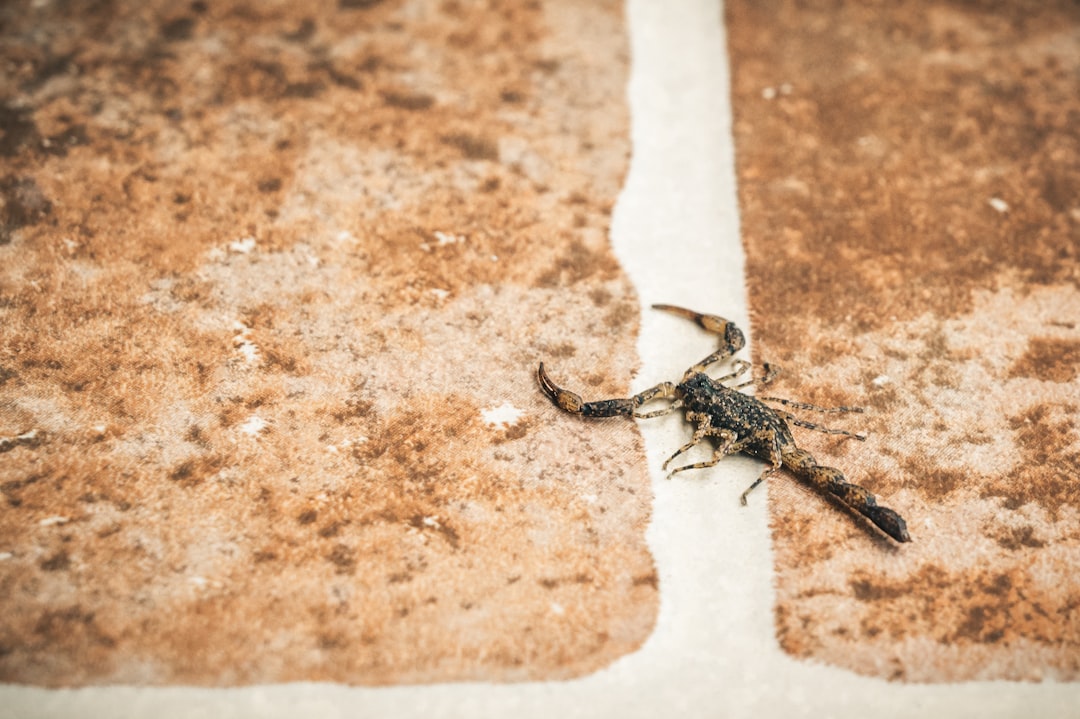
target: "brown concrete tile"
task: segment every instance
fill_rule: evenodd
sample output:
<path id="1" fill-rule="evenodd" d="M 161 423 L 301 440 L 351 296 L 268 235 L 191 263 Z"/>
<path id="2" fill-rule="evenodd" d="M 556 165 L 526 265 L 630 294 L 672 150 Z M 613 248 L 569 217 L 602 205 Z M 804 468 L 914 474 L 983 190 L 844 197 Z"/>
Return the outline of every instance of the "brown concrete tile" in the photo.
<path id="1" fill-rule="evenodd" d="M 1074 359 L 1080 343 L 1080 15 L 1074 3 L 839 4 L 735 1 L 726 4 L 732 60 L 738 174 L 756 352 L 788 370 L 775 393 L 822 404 L 864 404 L 869 414 L 831 423 L 871 432 L 867 443 L 835 442 L 808 432 L 799 435 L 821 461 L 837 466 L 906 517 L 914 542 L 899 548 L 870 538 L 849 519 L 790 480 L 769 485 L 777 567 L 777 634 L 782 647 L 791 654 L 893 679 L 922 682 L 997 679 L 1080 679 L 1080 585 L 1080 487 L 1075 480 L 1080 451 L 1075 415 L 1080 399 Z"/>
<path id="2" fill-rule="evenodd" d="M 0 103 L 0 437 L 0 490 L 0 680 L 52 686 L 110 683 L 227 685 L 298 680 L 380 683 L 563 678 L 589 673 L 642 644 L 658 612 L 656 575 L 643 538 L 651 499 L 639 435 L 627 422 L 589 428 L 560 415 L 539 392 L 532 373 L 539 358 L 558 363 L 561 377 L 602 394 L 623 394 L 635 364 L 636 300 L 607 243 L 610 211 L 627 166 L 626 39 L 619 3 L 339 2 L 310 4 L 188 3 L 6 3 L 0 11 L 0 62 L 8 79 Z"/>

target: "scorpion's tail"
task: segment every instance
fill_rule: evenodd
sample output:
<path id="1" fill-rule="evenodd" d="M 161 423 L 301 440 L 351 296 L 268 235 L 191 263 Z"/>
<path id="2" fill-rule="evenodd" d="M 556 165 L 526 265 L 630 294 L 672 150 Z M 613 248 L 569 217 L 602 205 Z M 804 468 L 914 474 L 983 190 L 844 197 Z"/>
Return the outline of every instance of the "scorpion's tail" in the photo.
<path id="1" fill-rule="evenodd" d="M 819 465 L 811 454 L 801 449 L 794 449 L 785 453 L 784 464 L 819 491 L 836 498 L 851 509 L 865 517 L 886 534 L 898 542 L 907 542 L 911 541 L 904 519 L 892 509 L 878 505 L 875 496 L 863 487 L 847 482 L 842 473 L 838 469 Z"/>
<path id="2" fill-rule="evenodd" d="M 687 379 L 694 374 L 704 372 L 709 365 L 721 361 L 727 360 L 744 347 L 746 342 L 743 332 L 732 322 L 720 316 L 699 313 L 682 307 L 664 304 L 653 304 L 652 308 L 668 312 L 692 320 L 704 329 L 721 337 L 720 347 L 700 362 L 690 367 L 685 373 L 683 380 Z"/>
<path id="3" fill-rule="evenodd" d="M 720 316 L 700 313 L 681 307 L 664 304 L 653 304 L 652 308 L 670 313 L 693 321 L 704 329 L 721 337 L 723 341 L 723 350 L 729 354 L 733 354 L 745 346 L 745 338 L 742 332 L 734 323 Z"/>

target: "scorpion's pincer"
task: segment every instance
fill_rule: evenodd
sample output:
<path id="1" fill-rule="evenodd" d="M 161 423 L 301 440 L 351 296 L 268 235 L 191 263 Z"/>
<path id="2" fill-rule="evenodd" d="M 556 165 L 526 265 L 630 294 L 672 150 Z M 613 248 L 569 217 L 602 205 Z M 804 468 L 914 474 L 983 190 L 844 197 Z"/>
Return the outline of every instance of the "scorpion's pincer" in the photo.
<path id="1" fill-rule="evenodd" d="M 545 371 L 543 363 L 540 363 L 537 373 L 538 382 L 546 395 L 563 410 L 575 414 L 580 414 L 584 403 L 582 397 L 574 393 L 559 387 L 553 382 Z"/>

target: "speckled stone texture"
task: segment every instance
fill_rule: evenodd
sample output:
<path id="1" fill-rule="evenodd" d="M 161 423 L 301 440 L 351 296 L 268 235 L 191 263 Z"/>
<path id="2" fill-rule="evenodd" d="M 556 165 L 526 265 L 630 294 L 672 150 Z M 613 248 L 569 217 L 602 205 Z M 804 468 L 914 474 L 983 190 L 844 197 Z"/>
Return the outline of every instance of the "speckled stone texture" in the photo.
<path id="1" fill-rule="evenodd" d="M 906 517 L 914 542 L 901 548 L 872 539 L 856 523 L 791 480 L 769 483 L 777 567 L 777 636 L 791 655 L 895 680 L 941 682 L 977 679 L 1080 680 L 1080 435 L 1076 424 L 1080 387 L 1080 5 L 1067 2 L 796 3 L 731 0 L 726 10 L 733 66 L 738 172 L 756 355 L 788 370 L 771 393 L 823 404 L 862 404 L 867 415 L 827 416 L 828 423 L 871 433 L 866 444 L 802 431 L 798 436 L 824 463 L 837 466 Z"/>
<path id="2" fill-rule="evenodd" d="M 447 2 L 351 0 L 332 2 L 25 2 L 0 6 L 0 451 L 0 681 L 52 686 L 110 683 L 226 685 L 311 679 L 368 684 L 461 680 L 506 681 L 580 676 L 636 649 L 651 632 L 658 606 L 656 574 L 644 541 L 651 497 L 640 438 L 632 423 L 584 424 L 559 412 L 540 394 L 533 372 L 542 358 L 570 385 L 605 396 L 624 395 L 636 363 L 637 300 L 608 246 L 609 217 L 629 161 L 625 29 L 619 2 Z"/>

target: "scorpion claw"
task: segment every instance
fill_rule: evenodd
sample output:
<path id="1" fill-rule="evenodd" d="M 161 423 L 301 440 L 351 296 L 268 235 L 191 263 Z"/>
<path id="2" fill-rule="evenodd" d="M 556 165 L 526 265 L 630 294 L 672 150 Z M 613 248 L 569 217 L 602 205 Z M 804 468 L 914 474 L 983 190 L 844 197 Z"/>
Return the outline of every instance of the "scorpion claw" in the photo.
<path id="1" fill-rule="evenodd" d="M 616 399 L 609 399 L 590 402 L 584 402 L 581 396 L 556 385 L 547 374 L 541 362 L 537 372 L 537 379 L 544 393 L 561 409 L 567 412 L 587 417 L 595 417 L 634 416 L 634 412 L 641 402 L 640 396 L 636 398 Z"/>
<path id="2" fill-rule="evenodd" d="M 565 411 L 576 414 L 580 414 L 584 403 L 581 396 L 559 387 L 553 382 L 545 371 L 542 361 L 538 366 L 537 376 L 539 384 L 546 395 L 558 406 Z"/>

